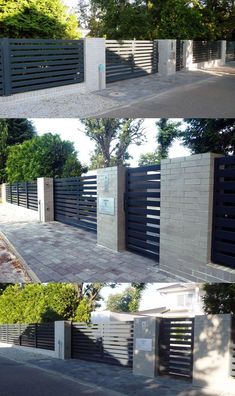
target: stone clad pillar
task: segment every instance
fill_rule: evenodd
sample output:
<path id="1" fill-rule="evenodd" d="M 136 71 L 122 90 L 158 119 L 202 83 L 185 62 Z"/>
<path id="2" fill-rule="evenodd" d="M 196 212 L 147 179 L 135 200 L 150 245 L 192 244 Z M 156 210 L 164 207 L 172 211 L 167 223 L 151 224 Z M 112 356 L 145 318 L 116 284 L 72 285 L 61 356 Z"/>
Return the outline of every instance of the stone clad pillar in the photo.
<path id="1" fill-rule="evenodd" d="M 47 222 L 55 220 L 54 219 L 54 203 L 53 182 L 53 178 L 38 178 L 37 181 L 38 206 L 38 211 L 39 221 L 43 222 Z"/>
<path id="2" fill-rule="evenodd" d="M 115 251 L 121 251 L 125 249 L 125 220 L 124 203 L 125 181 L 126 168 L 121 166 L 119 167 L 110 167 L 97 170 L 97 244 Z"/>
<path id="3" fill-rule="evenodd" d="M 95 91 L 101 89 L 105 89 L 106 85 L 105 70 L 105 38 L 84 38 L 84 60 L 85 80 L 86 88 L 90 91 Z"/>
<path id="4" fill-rule="evenodd" d="M 56 321 L 55 324 L 55 337 L 54 341 L 55 349 L 55 356 L 60 359 L 67 359 L 71 358 L 71 327 L 72 325 L 70 321 Z"/>
<path id="5" fill-rule="evenodd" d="M 195 316 L 194 339 L 193 370 L 193 385 L 205 387 L 228 394 L 233 389 L 235 389 L 235 379 L 230 374 L 230 360 L 231 324 L 231 314 L 222 314 L 220 315 L 209 315 Z"/>
<path id="6" fill-rule="evenodd" d="M 144 317 L 140 318 L 134 318 L 134 342 L 133 365 L 133 374 L 137 375 L 141 375 L 154 378 L 158 373 L 158 366 L 159 362 L 158 355 L 158 343 L 160 322 L 160 318 L 152 317 Z"/>
<path id="7" fill-rule="evenodd" d="M 3 183 L 1 186 L 1 199 L 3 204 L 5 204 L 7 202 L 6 199 L 6 183 Z"/>
<path id="8" fill-rule="evenodd" d="M 167 76 L 172 75 L 176 73 L 176 40 L 158 40 L 159 61 L 159 74 L 163 76 Z"/>

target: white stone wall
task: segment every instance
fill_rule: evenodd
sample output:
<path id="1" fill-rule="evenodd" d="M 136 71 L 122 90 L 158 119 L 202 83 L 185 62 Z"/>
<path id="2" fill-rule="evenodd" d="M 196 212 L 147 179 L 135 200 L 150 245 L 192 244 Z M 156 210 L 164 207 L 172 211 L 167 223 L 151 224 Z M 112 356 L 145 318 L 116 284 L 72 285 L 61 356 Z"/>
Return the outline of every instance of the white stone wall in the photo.
<path id="1" fill-rule="evenodd" d="M 7 203 L 6 202 L 6 185 L 4 182 L 1 186 L 1 199 L 3 204 Z"/>
<path id="2" fill-rule="evenodd" d="M 184 276 L 186 272 L 189 274 L 195 275 L 192 270 L 199 271 L 200 266 L 205 268 L 210 261 L 211 251 L 213 201 L 214 165 L 214 158 L 219 155 L 207 153 L 192 156 L 163 160 L 161 163 L 161 209 L 160 232 L 160 268 L 169 270 L 176 274 Z"/>

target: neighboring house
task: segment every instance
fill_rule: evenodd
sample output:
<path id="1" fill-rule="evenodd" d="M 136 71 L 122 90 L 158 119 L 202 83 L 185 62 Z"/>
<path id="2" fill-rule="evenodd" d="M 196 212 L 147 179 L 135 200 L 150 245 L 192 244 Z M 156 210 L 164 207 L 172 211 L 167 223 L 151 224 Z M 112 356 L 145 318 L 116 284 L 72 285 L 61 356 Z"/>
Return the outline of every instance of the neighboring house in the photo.
<path id="1" fill-rule="evenodd" d="M 91 317 L 92 323 L 106 323 L 114 321 L 127 321 L 134 320 L 135 317 L 151 316 L 162 317 L 185 317 L 189 316 L 193 317 L 197 315 L 204 315 L 202 297 L 204 293 L 202 289 L 202 284 L 198 283 L 176 283 L 156 289 L 156 293 L 155 297 L 157 302 L 157 295 L 161 296 L 161 302 L 163 306 L 149 309 L 142 310 L 133 313 L 117 312 L 113 312 L 108 310 L 92 312 Z"/>
<path id="2" fill-rule="evenodd" d="M 198 283 L 178 283 L 171 285 L 162 287 L 158 289 L 159 294 L 164 300 L 167 313 L 166 311 L 163 316 L 183 316 L 188 315 L 192 316 L 204 314 L 202 296 L 205 294 L 202 288 L 202 284 Z"/>

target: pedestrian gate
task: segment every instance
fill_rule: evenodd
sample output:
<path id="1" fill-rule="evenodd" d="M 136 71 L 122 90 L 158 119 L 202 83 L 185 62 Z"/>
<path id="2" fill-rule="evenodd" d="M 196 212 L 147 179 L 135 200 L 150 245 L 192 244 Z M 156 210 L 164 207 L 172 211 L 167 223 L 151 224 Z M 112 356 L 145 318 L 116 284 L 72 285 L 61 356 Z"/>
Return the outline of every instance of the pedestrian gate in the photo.
<path id="1" fill-rule="evenodd" d="M 193 365 L 194 330 L 194 318 L 161 318 L 159 336 L 159 375 L 166 375 L 175 376 L 190 380 L 192 379 Z"/>
<path id="2" fill-rule="evenodd" d="M 155 261 L 159 262 L 160 227 L 160 165 L 152 165 L 135 168 L 128 168 L 126 175 L 126 189 L 125 200 L 126 222 L 126 245 L 127 249 L 132 251 L 154 259 Z"/>
<path id="3" fill-rule="evenodd" d="M 67 224 L 84 228 L 88 230 L 96 232 L 97 226 L 97 190 L 96 175 L 91 176 L 77 177 L 72 178 L 54 179 L 54 208 L 55 220 Z"/>
<path id="4" fill-rule="evenodd" d="M 132 320 L 131 322 L 115 322 L 94 324 L 76 323 L 72 323 L 72 344 L 71 348 L 72 352 L 72 358 L 80 359 L 117 365 L 133 367 L 133 338 L 134 324 Z"/>
<path id="5" fill-rule="evenodd" d="M 106 81 L 110 82 L 132 78 L 138 77 L 159 72 L 158 71 L 158 41 L 128 40 L 121 41 L 111 40 L 106 40 Z"/>
<path id="6" fill-rule="evenodd" d="M 235 268 L 235 156 L 229 156 L 225 157 L 217 158 L 215 160 L 214 189 L 214 197 L 213 220 L 212 247 L 212 261 L 217 264 L 221 264 Z"/>
<path id="7" fill-rule="evenodd" d="M 182 40 L 177 40 L 176 43 L 176 71 L 181 71 L 184 67 L 184 41 Z"/>
<path id="8" fill-rule="evenodd" d="M 226 62 L 235 61 L 235 41 L 227 41 L 226 44 Z"/>

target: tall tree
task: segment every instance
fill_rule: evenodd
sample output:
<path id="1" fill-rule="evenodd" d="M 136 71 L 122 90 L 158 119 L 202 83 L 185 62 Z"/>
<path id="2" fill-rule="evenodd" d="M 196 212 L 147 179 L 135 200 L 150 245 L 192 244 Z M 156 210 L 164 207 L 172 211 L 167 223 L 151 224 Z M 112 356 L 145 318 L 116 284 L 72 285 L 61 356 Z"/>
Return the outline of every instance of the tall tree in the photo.
<path id="1" fill-rule="evenodd" d="M 90 3 L 94 8 L 92 13 L 90 8 L 84 7 L 84 0 L 80 0 L 80 9 L 82 1 L 83 13 L 79 13 L 80 17 L 85 18 L 88 26 L 91 31 L 91 35 L 95 36 L 98 34 L 111 39 L 154 39 L 158 38 L 167 39 L 171 38 L 192 39 L 231 39 L 234 32 L 234 0 L 172 0 L 116 0 L 91 0 Z"/>
<path id="2" fill-rule="evenodd" d="M 235 119 L 215 118 L 217 119 L 186 119 L 184 120 L 187 124 L 186 130 L 178 132 L 178 136 L 182 139 L 184 146 L 192 150 L 194 154 L 207 152 L 211 151 L 217 153 L 226 155 L 231 154 L 235 154 Z"/>
<path id="3" fill-rule="evenodd" d="M 113 295 L 110 295 L 107 301 L 106 308 L 111 311 L 122 312 L 134 312 L 138 311 L 140 302 L 142 295 L 142 293 L 146 286 L 144 283 L 132 283 L 132 285 L 124 290 L 122 293 L 117 293 Z"/>
<path id="4" fill-rule="evenodd" d="M 36 135 L 36 131 L 34 127 L 32 122 L 26 119 L 0 119 L 0 183 L 5 182 L 7 177 L 6 174 L 6 164 L 9 148 L 9 147 L 14 145 L 23 143 L 24 141 L 32 139 Z"/>
<path id="5" fill-rule="evenodd" d="M 120 165 L 125 164 L 126 160 L 129 158 L 128 149 L 131 144 L 141 145 L 145 139 L 145 135 L 143 127 L 143 120 L 125 119 L 104 119 L 84 119 L 82 122 L 85 128 L 85 134 L 96 143 L 95 151 L 92 157 L 92 168 L 102 167 L 106 167 L 114 165 Z"/>
<path id="6" fill-rule="evenodd" d="M 67 7 L 64 5 L 62 0 L 0 0 L 0 37 L 21 38 L 68 39 L 80 38 L 80 33 L 76 15 L 69 13 Z"/>
<path id="7" fill-rule="evenodd" d="M 6 166 L 7 177 L 9 182 L 26 181 L 34 180 L 39 177 L 61 177 L 80 176 L 86 169 L 81 164 L 77 158 L 77 154 L 72 143 L 68 141 L 61 140 L 60 136 L 49 133 L 41 136 L 37 136 L 32 139 L 21 144 L 10 147 Z"/>
<path id="8" fill-rule="evenodd" d="M 157 142 L 157 147 L 155 151 L 151 153 L 146 153 L 141 155 L 139 161 L 139 166 L 155 164 L 160 163 L 161 160 L 168 157 L 169 149 L 174 139 L 178 137 L 178 129 L 181 123 L 177 122 L 173 122 L 167 119 L 163 118 L 156 122 L 157 131 L 158 130 L 156 138 Z"/>
<path id="9" fill-rule="evenodd" d="M 205 292 L 203 299 L 204 310 L 206 314 L 235 314 L 235 284 L 231 284 L 227 283 L 226 284 L 220 283 L 214 284 L 205 284 L 203 288 Z"/>

